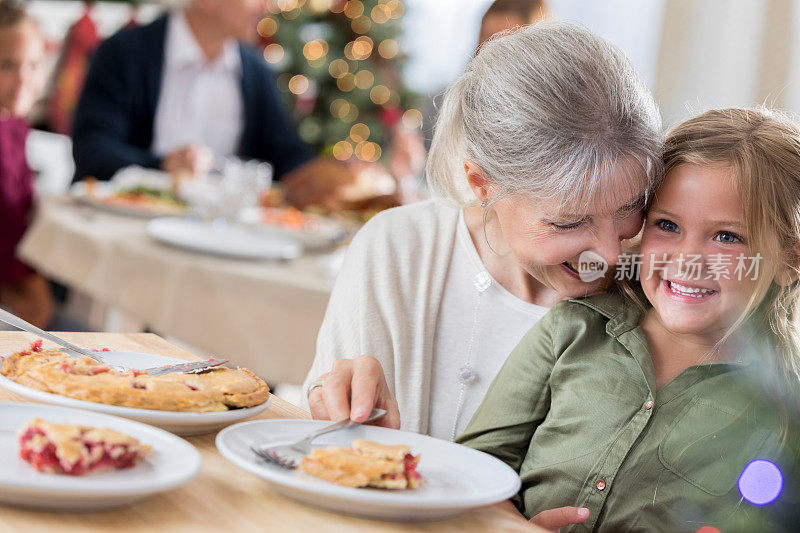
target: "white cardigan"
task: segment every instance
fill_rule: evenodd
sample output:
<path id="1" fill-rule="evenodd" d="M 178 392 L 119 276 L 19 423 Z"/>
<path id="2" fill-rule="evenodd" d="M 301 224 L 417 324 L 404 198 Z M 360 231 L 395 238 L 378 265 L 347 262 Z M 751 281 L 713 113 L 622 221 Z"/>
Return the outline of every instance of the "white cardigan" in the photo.
<path id="1" fill-rule="evenodd" d="M 438 200 L 429 200 L 385 211 L 371 219 L 353 239 L 334 287 L 317 341 L 317 352 L 303 389 L 305 391 L 310 381 L 330 370 L 335 359 L 369 354 L 376 357 L 383 366 L 389 388 L 398 400 L 403 430 L 428 434 L 431 390 L 430 383 L 435 329 L 449 263 L 456 243 L 459 210 Z"/>

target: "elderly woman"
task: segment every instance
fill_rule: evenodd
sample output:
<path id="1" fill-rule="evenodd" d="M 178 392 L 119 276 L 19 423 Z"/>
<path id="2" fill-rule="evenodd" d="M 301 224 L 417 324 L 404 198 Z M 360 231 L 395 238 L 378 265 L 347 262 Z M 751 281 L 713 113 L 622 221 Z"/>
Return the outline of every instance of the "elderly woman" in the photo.
<path id="1" fill-rule="evenodd" d="M 601 291 L 604 280 L 580 275 L 577 266 L 583 252 L 592 252 L 614 266 L 624 240 L 634 237 L 641 229 L 644 197 L 660 171 L 660 118 L 654 101 L 621 51 L 582 27 L 565 23 L 542 23 L 497 37 L 484 44 L 465 72 L 446 92 L 437 122 L 427 168 L 428 180 L 438 199 L 386 211 L 372 219 L 353 240 L 332 295 L 318 339 L 317 353 L 306 384 L 310 409 L 315 418 L 363 420 L 373 406 L 389 409 L 382 424 L 452 440 L 464 429 L 511 350 L 555 302 Z"/>

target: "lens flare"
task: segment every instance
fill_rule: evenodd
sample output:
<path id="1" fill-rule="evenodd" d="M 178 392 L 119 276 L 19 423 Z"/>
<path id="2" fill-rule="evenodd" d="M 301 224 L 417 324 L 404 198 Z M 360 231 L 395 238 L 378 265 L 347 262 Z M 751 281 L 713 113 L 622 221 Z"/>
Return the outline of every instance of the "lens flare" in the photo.
<path id="1" fill-rule="evenodd" d="M 759 459 L 750 462 L 744 469 L 738 480 L 738 487 L 740 492 L 744 499 L 755 505 L 766 505 L 771 503 L 777 499 L 782 490 L 784 481 L 783 476 L 780 470 L 775 464 L 767 460 Z"/>

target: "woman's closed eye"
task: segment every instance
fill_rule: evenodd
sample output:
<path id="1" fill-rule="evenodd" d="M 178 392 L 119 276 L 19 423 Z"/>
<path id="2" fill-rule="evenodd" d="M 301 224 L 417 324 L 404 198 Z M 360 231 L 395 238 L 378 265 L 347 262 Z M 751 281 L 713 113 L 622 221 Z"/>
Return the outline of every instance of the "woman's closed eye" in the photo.
<path id="1" fill-rule="evenodd" d="M 573 222 L 558 223 L 552 222 L 547 222 L 558 231 L 566 231 L 576 229 L 581 226 L 586 222 L 586 218 Z"/>

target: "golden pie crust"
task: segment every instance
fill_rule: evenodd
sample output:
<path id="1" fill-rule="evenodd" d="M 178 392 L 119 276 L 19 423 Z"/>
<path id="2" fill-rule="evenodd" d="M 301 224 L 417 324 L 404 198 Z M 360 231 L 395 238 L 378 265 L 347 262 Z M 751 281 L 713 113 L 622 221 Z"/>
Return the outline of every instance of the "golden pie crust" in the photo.
<path id="1" fill-rule="evenodd" d="M 422 478 L 415 470 L 419 457 L 410 454 L 410 447 L 403 445 L 389 446 L 365 440 L 357 440 L 352 443 L 352 448 L 331 447 L 314 450 L 301 460 L 300 469 L 308 474 L 343 486 L 355 488 L 370 487 L 389 489 L 413 489 L 422 485 Z"/>
<path id="2" fill-rule="evenodd" d="M 259 405 L 267 401 L 269 394 L 269 389 L 265 382 L 247 369 L 216 368 L 200 374 L 173 373 L 161 376 L 150 376 L 133 372 L 117 373 L 87 357 L 75 358 L 55 350 L 36 350 L 35 346 L 30 350 L 16 353 L 4 358 L 0 374 L 22 385 L 46 392 L 86 401 L 135 408 L 188 412 L 217 412 Z"/>

